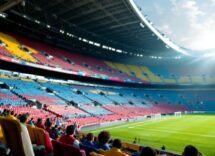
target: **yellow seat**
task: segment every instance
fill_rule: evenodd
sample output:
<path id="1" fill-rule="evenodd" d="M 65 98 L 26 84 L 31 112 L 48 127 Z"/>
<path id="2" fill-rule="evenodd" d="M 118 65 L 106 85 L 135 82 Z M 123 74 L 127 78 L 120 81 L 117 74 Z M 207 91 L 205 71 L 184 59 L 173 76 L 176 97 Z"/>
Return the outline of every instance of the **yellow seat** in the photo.
<path id="1" fill-rule="evenodd" d="M 5 48 L 14 56 L 23 60 L 32 62 L 36 63 L 38 61 L 30 54 L 20 49 L 20 45 L 21 45 L 16 39 L 9 35 L 5 34 L 1 32 L 0 33 L 0 38 L 3 42 L 7 44 L 7 46 Z M 37 51 L 32 48 L 25 46 L 28 48 L 33 52 L 31 53 L 37 53 L 35 52 Z"/>
<path id="2" fill-rule="evenodd" d="M 139 147 L 140 149 L 139 145 L 137 145 L 129 143 L 123 143 L 123 148 L 126 148 L 131 149 L 135 151 L 139 151 Z"/>
<path id="3" fill-rule="evenodd" d="M 205 82 L 204 81 L 202 76 L 191 76 L 192 82 L 193 83 L 197 83 L 195 84 L 201 83 Z"/>
<path id="4" fill-rule="evenodd" d="M 24 144 L 25 140 L 23 140 L 23 131 L 20 123 L 16 120 L 6 118 L 2 117 L 0 117 L 0 124 L 2 128 L 4 141 L 7 147 L 11 149 L 12 154 L 15 156 L 29 156 L 26 151 L 24 147 Z M 32 149 L 33 151 L 33 149 L 31 146 Z M 32 145 L 28 145 L 30 146 Z"/>
<path id="5" fill-rule="evenodd" d="M 45 145 L 44 132 L 44 130 L 40 128 L 35 127 L 32 129 L 35 137 L 35 142 L 39 145 Z"/>
<path id="6" fill-rule="evenodd" d="M 164 82 L 168 84 L 175 84 L 176 82 L 176 80 L 174 79 L 164 79 Z"/>
<path id="7" fill-rule="evenodd" d="M 44 130 L 40 128 L 36 127 L 30 127 L 33 128 L 29 130 L 32 130 L 32 134 L 33 132 L 32 137 L 33 141 L 35 141 L 34 143 L 37 145 L 44 145 L 46 149 L 47 152 L 49 153 L 53 151 L 53 146 L 52 148 L 51 140 L 48 133 Z"/>
<path id="8" fill-rule="evenodd" d="M 179 76 L 178 83 L 185 84 L 190 84 L 191 83 L 189 77 L 187 76 L 181 76 L 180 78 Z"/>
<path id="9" fill-rule="evenodd" d="M 138 67 L 140 66 L 132 65 L 127 65 L 128 68 L 134 73 L 135 73 L 136 77 L 144 81 L 150 82 L 149 81 L 149 80 L 145 74 L 144 76 L 144 72 Z"/>
<path id="10" fill-rule="evenodd" d="M 117 68 L 114 64 L 114 63 L 107 61 L 105 61 L 105 65 L 106 64 L 110 67 L 114 69 L 118 69 Z"/>
<path id="11" fill-rule="evenodd" d="M 161 78 L 159 77 L 151 71 L 150 71 L 148 67 L 142 66 L 140 66 L 141 71 L 148 75 L 148 79 L 149 78 L 151 82 L 162 82 Z"/>
<path id="12" fill-rule="evenodd" d="M 129 74 L 127 75 L 132 75 L 132 74 L 128 67 L 124 64 L 118 63 L 114 63 L 114 64 L 117 68 L 118 70 L 123 72 L 124 73 Z"/>
<path id="13" fill-rule="evenodd" d="M 6 143 L 5 144 L 7 143 L 4 142 L 3 133 L 1 126 L 0 127 L 0 142 Z"/>
<path id="14" fill-rule="evenodd" d="M 128 65 L 120 63 L 115 63 L 106 61 L 105 63 L 112 68 L 119 70 L 129 75 L 134 75 L 131 73 L 134 73 L 136 77 L 144 81 L 149 82 L 153 82 L 157 83 L 162 82 L 161 78 L 159 77 L 151 71 L 150 70 L 148 67 L 142 66 L 132 65 Z M 173 83 L 173 81 L 171 80 L 167 80 L 168 83 Z"/>
<path id="15" fill-rule="evenodd" d="M 121 72 L 125 73 L 129 75 L 132 75 L 130 70 L 129 69 L 125 64 L 117 63 L 116 63 L 105 61 L 106 64 L 110 67 L 118 71 L 123 71 Z"/>
<path id="16" fill-rule="evenodd" d="M 207 83 L 215 83 L 215 77 L 207 77 L 206 80 Z"/>
<path id="17" fill-rule="evenodd" d="M 29 134 L 32 144 L 36 144 L 36 137 L 34 131 L 34 127 L 28 124 L 26 125 L 28 130 Z"/>

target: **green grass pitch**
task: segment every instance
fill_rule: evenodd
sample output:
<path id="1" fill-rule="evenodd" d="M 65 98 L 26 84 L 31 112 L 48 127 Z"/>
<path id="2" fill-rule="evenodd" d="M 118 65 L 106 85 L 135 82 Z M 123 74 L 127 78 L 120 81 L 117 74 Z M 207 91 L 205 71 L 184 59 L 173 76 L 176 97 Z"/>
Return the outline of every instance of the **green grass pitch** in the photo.
<path id="1" fill-rule="evenodd" d="M 125 124 L 116 126 L 108 127 L 92 130 L 96 134 L 103 129 L 110 131 L 113 138 L 119 138 L 125 141 L 129 142 L 133 142 L 135 137 L 140 138 L 140 142 L 137 141 L 138 144 L 159 148 L 165 144 L 167 151 L 173 151 L 179 153 L 181 153 L 186 145 L 191 144 L 195 146 L 206 156 L 215 156 L 215 115 L 185 115 L 181 117 L 168 117 L 160 119 L 154 120 L 148 120 L 130 123 Z"/>

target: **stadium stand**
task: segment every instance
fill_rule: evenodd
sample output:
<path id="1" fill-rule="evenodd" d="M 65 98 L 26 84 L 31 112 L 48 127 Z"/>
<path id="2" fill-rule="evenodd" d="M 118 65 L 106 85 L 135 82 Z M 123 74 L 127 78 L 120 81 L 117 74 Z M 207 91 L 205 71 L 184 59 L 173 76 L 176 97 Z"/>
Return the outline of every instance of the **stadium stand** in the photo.
<path id="1" fill-rule="evenodd" d="M 33 108 L 29 106 L 10 106 L 10 107 L 9 109 L 7 105 L 5 106 L 0 106 L 0 108 L 1 110 L 8 109 L 11 111 L 14 111 L 15 114 L 23 114 L 28 113 L 30 114 L 30 118 L 34 118 L 35 122 L 38 118 L 40 118 L 44 119 L 48 117 L 53 118 L 56 116 L 46 111 L 37 109 L 35 108 Z"/>
<path id="2" fill-rule="evenodd" d="M 62 68 L 67 70 L 71 70 L 79 72 L 83 72 L 88 74 L 91 75 L 106 75 L 110 77 L 121 77 L 125 79 L 138 80 L 138 79 L 133 76 L 129 76 L 125 74 L 119 72 L 113 69 L 110 71 L 107 65 L 102 61 L 89 57 L 74 53 L 70 53 L 61 49 L 49 46 L 42 43 L 37 42 L 29 40 L 26 38 L 18 36 L 13 36 L 15 37 L 10 37 L 14 40 L 17 40 L 24 45 L 26 45 L 26 49 L 31 52 L 31 49 L 28 47 L 33 47 L 32 57 L 34 57 L 37 61 L 39 63 L 44 65 L 48 65 L 53 67 Z M 37 51 L 33 50 L 37 48 Z"/>
<path id="3" fill-rule="evenodd" d="M 11 57 L 11 54 L 6 50 L 4 46 L 0 46 L 0 55 Z"/>
<path id="4" fill-rule="evenodd" d="M 35 59 L 27 52 L 21 49 L 22 48 L 22 44 L 19 43 L 16 39 L 9 35 L 2 33 L 0 33 L 0 40 L 6 44 L 5 48 L 15 57 L 28 61 L 33 62 L 37 62 L 36 59 Z M 33 53 L 36 51 L 32 50 L 30 51 Z"/>
<path id="5" fill-rule="evenodd" d="M 180 90 L 176 91 L 172 90 L 167 91 L 161 90 L 146 90 L 134 89 L 124 88 L 123 90 L 120 88 L 95 87 L 76 85 L 63 84 L 57 83 L 53 83 L 41 81 L 36 82 L 30 79 L 25 79 L 20 77 L 16 77 L 4 75 L 1 74 L 0 81 L 8 85 L 12 89 L 2 88 L 0 90 L 0 95 L 1 97 L 0 102 L 2 106 L 9 105 L 15 106 L 17 107 L 26 105 L 28 101 L 34 102 L 38 101 L 40 104 L 47 105 L 47 109 L 52 112 L 59 115 L 64 116 L 70 116 L 70 118 L 93 115 L 98 116 L 109 115 L 112 111 L 118 115 L 122 115 L 118 113 L 122 109 L 126 111 L 129 110 L 131 111 L 126 113 L 124 115 L 133 113 L 133 107 L 137 108 L 142 113 L 146 115 L 151 113 L 149 112 L 145 114 L 145 111 L 150 110 L 151 105 L 155 105 L 151 108 L 155 109 L 160 106 L 157 104 L 165 104 L 162 106 L 169 105 L 175 107 L 175 111 L 179 110 L 184 111 L 183 107 L 177 107 L 177 105 L 185 106 L 192 110 L 214 110 L 212 103 L 214 99 L 213 96 L 213 91 L 208 91 L 204 93 L 204 90 L 200 91 L 186 91 Z M 166 112 L 165 110 L 160 110 L 160 113 L 170 113 L 168 109 L 171 110 L 173 108 L 167 107 L 168 108 Z M 140 115 L 134 113 L 133 115 L 136 116 Z M 67 106 L 70 102 L 72 105 Z M 31 92 L 29 92 L 29 88 L 31 88 Z M 81 93 L 77 93 L 78 90 Z M 24 111 L 27 112 L 28 110 Z"/>
<path id="6" fill-rule="evenodd" d="M 100 153 L 105 155 L 105 151 L 96 149 L 98 144 L 101 139 L 106 140 L 105 145 L 102 149 L 110 150 L 109 144 L 110 136 L 109 132 L 103 131 L 98 135 L 99 141 L 94 141 L 93 133 L 89 134 L 93 136 L 91 140 L 93 144 L 86 144 L 88 139 L 88 133 L 87 135 L 75 132 L 76 127 L 73 124 L 74 129 L 73 131 L 74 135 L 67 136 L 63 135 L 72 139 L 76 135 L 76 139 L 78 139 L 79 149 L 73 146 L 65 143 L 58 140 L 53 139 L 51 144 L 51 140 L 48 136 L 54 133 L 52 131 L 48 132 L 40 128 L 35 127 L 26 123 L 28 122 L 27 117 L 23 122 L 23 117 L 25 114 L 21 115 L 19 119 L 21 122 L 21 124 L 18 120 L 9 118 L 7 113 L 3 112 L 0 118 L 0 122 L 3 132 L 3 136 L 5 140 L 6 138 L 7 143 L 7 147 L 10 147 L 12 154 L 16 154 L 25 156 L 27 155 L 22 153 L 28 153 L 29 156 L 29 148 L 33 148 L 32 144 L 28 144 L 27 150 L 25 143 L 29 138 L 34 146 L 34 152 L 38 155 L 36 149 L 43 149 L 39 154 L 40 156 L 54 153 L 54 155 L 68 155 L 68 153 L 75 153 L 82 156 L 88 155 L 95 156 L 101 156 L 95 153 L 96 151 Z M 131 156 L 133 152 L 139 152 L 140 146 L 133 144 L 124 142 L 118 147 L 113 143 L 112 151 L 111 153 L 115 155 L 114 152 L 114 148 L 115 146 L 119 148 L 118 153 L 120 149 L 127 154 Z M 179 156 L 179 155 L 171 153 L 157 149 L 155 149 L 155 153 L 160 154 L 165 154 L 169 156 Z M 12 136 L 18 139 L 14 141 L 19 142 L 19 150 L 17 150 L 17 144 L 11 144 Z M 17 129 L 13 135 L 7 135 L 15 129 Z M 89 122 L 88 120 L 88 124 L 91 120 L 92 124 L 94 120 L 91 116 Z M 68 132 L 66 128 L 66 134 Z M 26 129 L 27 131 L 23 130 Z M 117 139 L 120 141 L 122 140 Z M 116 142 L 116 140 L 113 141 Z M 107 136 L 107 141 L 106 139 Z"/>
<path id="7" fill-rule="evenodd" d="M 178 98 L 178 93 L 167 91 L 162 93 L 163 98 L 155 91 L 126 88 L 125 89 L 113 87 L 94 86 L 78 85 L 66 83 L 66 81 L 63 83 L 47 81 L 35 80 L 27 78 L 6 75 L 2 73 L 1 75 L 0 82 L 6 84 L 11 89 L 1 89 L 1 103 L 3 103 L 2 110 L 9 105 L 15 106 L 10 109 L 17 113 L 23 111 L 23 113 L 29 111 L 33 111 L 32 114 L 40 114 L 38 118 L 42 117 L 42 113 L 37 112 L 36 110 L 26 106 L 29 101 L 33 104 L 37 103 L 40 106 L 45 106 L 45 110 L 54 115 L 58 115 L 68 120 L 74 119 L 82 125 L 88 123 L 89 125 L 88 119 L 94 123 L 100 123 L 100 120 L 104 121 L 108 120 L 108 121 L 121 119 L 132 118 L 139 116 L 150 115 L 158 113 L 164 114 L 168 113 L 172 113 L 176 111 L 181 111 L 190 110 L 186 107 L 187 103 L 186 100 L 182 101 L 178 104 L 173 102 Z M 87 116 L 96 116 L 91 119 Z M 142 95 L 146 95 L 143 99 Z M 169 100 L 172 102 L 168 104 Z M 47 114 L 43 115 L 47 117 Z"/>
<path id="8" fill-rule="evenodd" d="M 0 55 L 14 58 L 18 58 L 24 61 L 26 61 L 56 68 L 77 72 L 81 75 L 104 78 L 105 79 L 109 79 L 113 78 L 122 79 L 127 82 L 135 82 L 162 84 L 196 84 L 213 83 L 214 76 L 205 75 L 205 79 L 203 76 L 204 71 L 194 72 L 190 70 L 190 73 L 184 71 L 180 69 L 175 69 L 161 68 L 158 72 L 157 67 L 153 67 L 140 65 L 133 65 L 107 61 L 103 61 L 90 57 L 75 53 L 71 53 L 67 51 L 39 42 L 30 40 L 27 38 L 20 36 L 7 34 L 1 32 L 0 35 L 1 46 L 0 47 Z M 178 76 L 172 76 L 176 74 Z"/>
<path id="9" fill-rule="evenodd" d="M 12 93 L 7 89 L 0 89 L 0 105 L 2 106 L 10 104 L 14 106 L 17 106 L 21 104 L 25 105 L 26 103 L 25 101 Z"/>
<path id="10" fill-rule="evenodd" d="M 203 134 L 203 130 L 199 130 L 199 134 L 192 134 L 189 119 L 187 124 L 177 132 L 175 124 L 182 115 L 196 113 L 215 113 L 214 96 L 215 72 L 207 69 L 207 66 L 200 68 L 201 61 L 197 61 L 190 64 L 186 62 L 187 56 L 187 49 L 181 47 L 172 42 L 169 38 L 152 24 L 141 8 L 132 5 L 133 0 L 102 0 L 84 1 L 70 0 L 66 1 L 62 0 L 37 1 L 33 0 L 17 0 L 16 2 L 3 0 L 0 4 L 0 21 L 1 25 L 0 32 L 0 156 L 129 156 L 142 156 L 145 150 L 151 152 L 153 156 L 182 156 L 179 154 L 166 151 L 164 145 L 158 149 L 140 145 L 143 139 L 149 145 L 152 138 L 152 133 L 156 133 L 158 137 L 151 146 L 160 147 L 163 140 L 168 141 L 174 140 L 176 150 L 178 143 L 174 139 L 177 133 L 181 142 L 183 135 L 193 141 L 195 137 L 213 138 L 213 134 Z M 131 131 L 131 137 L 116 136 L 112 137 L 108 131 L 117 127 Z M 198 156 L 202 156 L 196 148 L 190 145 L 185 148 L 182 155 L 186 156 L 186 150 L 194 150 Z M 176 129 L 166 128 L 158 122 L 170 120 L 169 125 Z M 84 134 L 93 128 L 98 136 L 92 133 Z M 156 122 L 157 128 L 151 128 L 152 122 Z M 146 131 L 151 131 L 143 137 L 141 133 Z M 4 6 L 8 3 L 16 3 L 19 5 L 12 4 Z M 161 136 L 163 132 L 169 137 Z M 124 128 L 128 124 L 135 125 Z M 186 127 L 190 131 L 185 131 Z M 143 125 L 147 127 L 142 129 Z"/>

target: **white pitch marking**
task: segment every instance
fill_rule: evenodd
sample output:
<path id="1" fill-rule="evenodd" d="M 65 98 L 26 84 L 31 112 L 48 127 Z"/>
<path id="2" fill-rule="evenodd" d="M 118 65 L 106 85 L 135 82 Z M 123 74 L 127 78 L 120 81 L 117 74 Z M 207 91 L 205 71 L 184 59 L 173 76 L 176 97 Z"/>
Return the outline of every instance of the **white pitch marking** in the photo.
<path id="1" fill-rule="evenodd" d="M 195 136 L 207 137 L 211 138 L 215 138 L 215 135 L 207 135 L 194 133 L 184 132 L 177 131 L 169 129 L 164 129 L 160 130 L 156 129 L 144 128 L 140 128 L 136 129 L 135 127 L 135 130 L 146 130 L 159 132 L 170 133 L 177 134 L 181 134 Z"/>
<path id="2" fill-rule="evenodd" d="M 169 117 L 165 117 L 167 118 L 163 118 L 159 120 L 146 120 L 140 122 L 128 123 L 123 124 L 123 125 L 111 127 L 107 128 L 109 127 L 106 128 L 104 127 L 105 130 L 118 129 L 118 128 L 127 127 L 128 125 L 129 124 L 130 124 L 130 128 L 133 128 L 138 126 L 147 125 L 153 124 L 156 122 L 154 121 L 158 122 L 163 121 L 169 119 Z M 91 132 L 97 132 L 102 130 L 100 129 L 98 130 L 94 130 Z"/>

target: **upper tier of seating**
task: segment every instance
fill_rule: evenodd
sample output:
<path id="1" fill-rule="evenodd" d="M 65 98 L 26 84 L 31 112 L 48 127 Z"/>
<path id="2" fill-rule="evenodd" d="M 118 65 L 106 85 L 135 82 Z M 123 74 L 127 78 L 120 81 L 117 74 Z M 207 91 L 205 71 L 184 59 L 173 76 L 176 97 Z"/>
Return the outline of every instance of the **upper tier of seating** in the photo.
<path id="1" fill-rule="evenodd" d="M 151 66 L 145 66 L 126 64 L 115 62 L 104 61 L 94 58 L 75 53 L 72 53 L 46 44 L 31 40 L 27 38 L 15 35 L 14 34 L 10 35 L 0 32 L 0 55 L 16 58 L 26 61 L 56 68 L 60 68 L 65 70 L 74 71 L 81 75 L 113 80 L 117 80 L 129 82 L 155 83 L 170 84 L 187 84 L 210 83 L 215 83 L 215 73 L 208 72 L 206 69 L 196 70 L 192 70 L 193 67 L 185 66 L 181 68 L 168 68 L 164 67 L 160 68 Z M 186 67 L 186 71 L 182 70 Z"/>
<path id="2" fill-rule="evenodd" d="M 93 57 L 88 57 L 81 55 L 73 53 L 70 53 L 61 49 L 41 43 L 29 40 L 29 39 L 22 37 L 13 35 L 14 37 L 10 36 L 15 40 L 19 41 L 20 45 L 26 46 L 25 50 L 27 50 L 36 61 L 37 59 L 37 63 L 54 67 L 62 68 L 68 70 L 70 70 L 78 72 L 83 72 L 93 76 L 96 75 L 102 75 L 110 77 L 116 77 L 126 79 L 135 80 L 139 81 L 136 77 L 127 75 L 128 74 L 120 73 L 118 70 L 110 69 L 104 62 L 97 59 L 91 58 Z M 31 49 L 33 49 L 34 52 L 31 53 Z M 29 47 L 33 47 L 33 48 L 30 49 Z"/>
<path id="3" fill-rule="evenodd" d="M 211 83 L 215 83 L 215 73 L 212 71 L 210 71 L 206 68 L 195 70 L 192 69 L 197 67 L 193 66 L 185 65 L 183 65 L 180 67 L 161 67 L 155 66 L 157 67 L 149 66 L 133 65 L 125 64 L 114 62 L 105 61 L 106 64 L 117 70 L 121 70 L 123 72 L 136 77 L 143 81 L 159 84 L 159 83 L 168 84 L 198 84 Z M 186 70 L 183 69 L 187 68 L 186 69 Z"/>
<path id="4" fill-rule="evenodd" d="M 7 34 L 3 33 L 0 32 L 0 37 L 1 43 L 2 41 L 5 45 L 4 48 L 12 55 L 17 58 L 19 58 L 23 60 L 32 62 L 36 63 L 37 61 L 31 54 L 23 50 L 21 50 L 21 44 L 13 37 Z M 28 48 L 32 51 L 30 52 L 34 53 L 37 52 L 33 49 L 29 47 Z"/>

